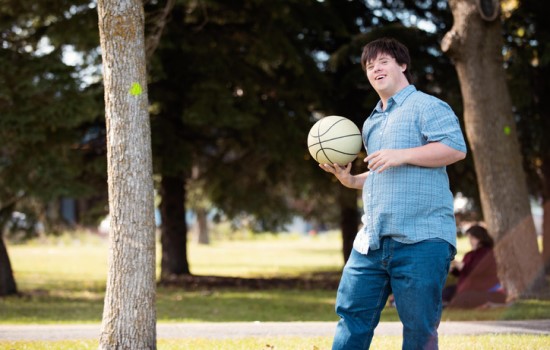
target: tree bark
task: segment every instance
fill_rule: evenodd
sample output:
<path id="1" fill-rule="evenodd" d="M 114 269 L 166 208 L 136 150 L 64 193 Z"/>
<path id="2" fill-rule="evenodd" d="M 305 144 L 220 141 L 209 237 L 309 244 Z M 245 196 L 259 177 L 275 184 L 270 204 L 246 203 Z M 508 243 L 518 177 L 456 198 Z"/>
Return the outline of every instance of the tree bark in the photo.
<path id="1" fill-rule="evenodd" d="M 6 247 L 3 239 L 0 234 L 0 296 L 4 296 L 13 295 L 17 294 L 17 289 L 10 261 Z"/>
<path id="2" fill-rule="evenodd" d="M 459 79 L 464 103 L 464 115 L 466 132 L 473 155 L 477 175 L 482 208 L 486 224 L 496 243 L 495 248 L 499 277 L 507 291 L 510 299 L 514 299 L 543 286 L 542 260 L 537 245 L 534 222 L 531 214 L 527 186 L 513 117 L 511 100 L 507 87 L 502 55 L 503 44 L 501 23 L 497 20 L 489 22 L 482 20 L 476 8 L 476 0 L 449 0 L 454 19 L 454 26 L 445 36 L 442 42 L 442 50 L 448 54 L 454 62 Z"/>
<path id="3" fill-rule="evenodd" d="M 177 276 L 185 275 L 189 275 L 190 271 L 187 256 L 187 225 L 185 217 L 185 182 L 182 177 L 163 175 L 161 182 L 161 194 L 162 200 L 160 206 L 162 223 L 161 228 L 161 243 L 162 247 L 161 268 L 161 281 L 165 281 Z"/>
<path id="4" fill-rule="evenodd" d="M 1 207 L 0 208 L 0 296 L 17 295 L 17 288 L 6 245 L 3 239 L 4 229 L 15 207 L 15 201 Z"/>
<path id="5" fill-rule="evenodd" d="M 357 191 L 352 190 L 345 188 L 341 188 L 339 196 L 341 221 L 341 229 L 343 245 L 343 253 L 344 263 L 347 262 L 352 250 L 354 240 L 358 230 L 359 214 L 357 204 Z"/>
<path id="6" fill-rule="evenodd" d="M 200 207 L 196 209 L 197 221 L 197 232 L 198 238 L 197 240 L 199 244 L 207 245 L 210 244 L 209 235 L 208 224 L 207 211 L 204 207 Z"/>
<path id="7" fill-rule="evenodd" d="M 155 269 L 154 191 L 153 186 L 151 140 L 148 107 L 144 38 L 144 19 L 143 4 L 141 0 L 98 0 L 98 8 L 100 37 L 103 60 L 107 137 L 108 183 L 110 219 L 110 245 L 107 284 L 99 345 L 99 349 L 156 349 Z"/>
<path id="8" fill-rule="evenodd" d="M 542 251 L 544 264 L 546 273 L 550 275 L 550 157 L 546 157 L 543 161 L 542 171 L 543 185 L 543 221 L 542 234 L 543 246 Z"/>

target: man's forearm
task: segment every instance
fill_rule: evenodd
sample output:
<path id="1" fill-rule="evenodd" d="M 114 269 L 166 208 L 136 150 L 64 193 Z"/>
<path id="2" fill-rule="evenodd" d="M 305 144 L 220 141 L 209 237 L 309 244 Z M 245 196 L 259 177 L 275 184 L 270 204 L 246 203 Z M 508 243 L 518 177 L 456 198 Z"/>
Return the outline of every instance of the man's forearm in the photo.
<path id="1" fill-rule="evenodd" d="M 440 167 L 449 165 L 465 158 L 466 154 L 463 152 L 459 151 L 439 142 L 434 142 L 423 146 L 403 150 L 405 159 L 405 163 L 418 166 L 427 167 Z"/>
<path id="2" fill-rule="evenodd" d="M 363 173 L 352 176 L 350 183 L 341 183 L 345 186 L 349 188 L 358 189 L 363 189 L 363 186 L 368 176 L 369 171 Z"/>

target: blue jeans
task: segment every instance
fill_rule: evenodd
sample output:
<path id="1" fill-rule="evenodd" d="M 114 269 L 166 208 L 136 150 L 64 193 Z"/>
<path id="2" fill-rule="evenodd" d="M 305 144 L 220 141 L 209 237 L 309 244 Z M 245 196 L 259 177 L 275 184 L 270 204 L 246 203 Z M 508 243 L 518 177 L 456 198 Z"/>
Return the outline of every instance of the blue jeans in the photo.
<path id="1" fill-rule="evenodd" d="M 446 241 L 439 239 L 432 239 L 413 244 L 402 244 L 389 237 L 383 237 L 378 250 L 370 251 L 365 255 L 353 250 L 344 268 L 337 295 L 336 312 L 341 318 L 337 326 L 332 350 L 369 349 L 375 329 L 379 321 L 381 312 L 385 305 L 389 294 L 393 292 L 399 317 L 403 324 L 403 349 L 438 349 L 437 329 L 440 321 L 442 308 L 442 290 L 446 280 L 450 263 L 456 252 L 455 248 Z"/>

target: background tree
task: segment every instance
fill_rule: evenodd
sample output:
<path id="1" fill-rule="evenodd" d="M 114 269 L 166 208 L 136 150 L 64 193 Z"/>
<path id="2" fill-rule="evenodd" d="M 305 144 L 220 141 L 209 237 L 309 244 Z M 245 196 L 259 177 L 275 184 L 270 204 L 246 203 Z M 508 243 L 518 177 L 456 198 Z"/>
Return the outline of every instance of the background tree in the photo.
<path id="1" fill-rule="evenodd" d="M 546 268 L 546 272 L 550 274 L 550 139 L 546 136 L 550 130 L 550 102 L 546 96 L 549 90 L 550 72 L 550 24 L 545 15 L 550 9 L 550 3 L 530 0 L 524 0 L 519 3 L 519 7 L 509 12 L 505 22 L 506 34 L 505 38 L 506 52 L 505 57 L 515 116 L 523 154 L 525 158 L 524 164 L 528 175 L 529 190 L 536 199 L 541 201 L 543 208 L 543 258 Z"/>
<path id="2" fill-rule="evenodd" d="M 198 243 L 206 245 L 210 244 L 210 236 L 208 218 L 209 211 L 212 209 L 212 204 L 204 192 L 204 190 L 207 186 L 202 175 L 199 167 L 195 165 L 192 169 L 192 174 L 190 180 L 189 178 L 186 184 L 187 202 L 188 207 L 195 213 L 196 221 L 195 229 Z"/>
<path id="3" fill-rule="evenodd" d="M 2 236 L 15 228 L 11 216 L 14 211 L 21 211 L 25 216 L 25 229 L 33 231 L 38 220 L 49 230 L 54 230 L 61 223 L 58 217 L 46 215 L 48 205 L 61 197 L 74 197 L 83 196 L 90 193 L 89 178 L 91 164 L 86 164 L 80 147 L 87 131 L 87 127 L 97 116 L 97 91 L 92 88 L 84 88 L 76 68 L 63 63 L 64 46 L 58 41 L 62 33 L 77 22 L 86 22 L 90 18 L 81 15 L 77 8 L 86 2 L 58 0 L 46 3 L 37 3 L 33 1 L 3 1 L 0 6 L 0 223 L 0 295 L 16 293 L 16 288 Z"/>
<path id="4" fill-rule="evenodd" d="M 246 213 L 256 218 L 256 229 L 278 229 L 291 215 L 286 185 L 297 179 L 296 175 L 304 161 L 306 136 L 308 131 L 311 111 L 317 98 L 314 91 L 321 85 L 316 64 L 306 45 L 311 36 L 322 35 L 321 31 L 314 31 L 303 23 L 314 23 L 314 14 L 309 11 L 320 3 L 292 1 L 259 4 L 254 1 L 228 3 L 215 1 L 208 3 L 176 4 L 152 62 L 152 79 L 150 90 L 153 109 L 152 118 L 155 172 L 162 176 L 161 187 L 164 203 L 185 203 L 185 184 L 191 176 L 192 166 L 200 167 L 205 187 L 204 192 L 211 202 L 230 219 Z M 189 268 L 186 256 L 186 239 L 185 206 L 161 205 L 162 223 L 163 266 L 161 276 L 189 274 Z"/>
<path id="5" fill-rule="evenodd" d="M 110 243 L 109 266 L 99 349 L 156 349 L 155 268 L 155 231 L 151 141 L 148 108 L 143 3 L 138 0 L 115 1 L 106 0 L 98 2 L 99 30 L 103 61 L 107 134 L 107 148 L 110 220 Z"/>
<path id="6" fill-rule="evenodd" d="M 483 212 L 489 231 L 496 240 L 495 253 L 499 269 L 499 276 L 510 298 L 516 298 L 542 285 L 542 266 L 536 240 L 534 223 L 531 214 L 528 194 L 515 125 L 512 114 L 512 105 L 507 88 L 502 56 L 502 25 L 498 19 L 489 21 L 483 20 L 474 0 L 449 0 L 454 19 L 454 25 L 446 35 L 442 43 L 442 48 L 453 60 L 459 77 L 464 104 L 464 116 L 469 143 L 474 157 L 476 172 L 478 176 Z"/>

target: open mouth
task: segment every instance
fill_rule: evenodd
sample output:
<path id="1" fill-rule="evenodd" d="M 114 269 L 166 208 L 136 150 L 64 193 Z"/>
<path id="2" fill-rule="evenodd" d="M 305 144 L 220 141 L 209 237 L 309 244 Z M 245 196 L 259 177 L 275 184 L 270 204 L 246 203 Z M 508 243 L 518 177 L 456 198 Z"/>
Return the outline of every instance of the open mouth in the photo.
<path id="1" fill-rule="evenodd" d="M 375 81 L 376 79 L 377 81 L 385 78 L 385 75 L 383 75 L 375 77 Z"/>

